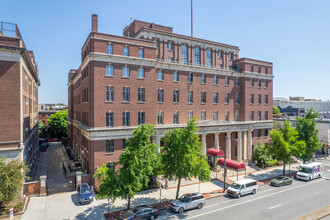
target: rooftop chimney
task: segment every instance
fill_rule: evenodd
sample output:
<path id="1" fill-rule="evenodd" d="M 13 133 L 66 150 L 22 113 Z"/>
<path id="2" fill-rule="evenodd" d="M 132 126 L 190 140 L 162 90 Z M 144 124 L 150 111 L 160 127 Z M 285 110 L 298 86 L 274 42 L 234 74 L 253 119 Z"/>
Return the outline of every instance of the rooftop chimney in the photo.
<path id="1" fill-rule="evenodd" d="M 98 15 L 94 14 L 92 14 L 92 32 L 98 32 Z"/>

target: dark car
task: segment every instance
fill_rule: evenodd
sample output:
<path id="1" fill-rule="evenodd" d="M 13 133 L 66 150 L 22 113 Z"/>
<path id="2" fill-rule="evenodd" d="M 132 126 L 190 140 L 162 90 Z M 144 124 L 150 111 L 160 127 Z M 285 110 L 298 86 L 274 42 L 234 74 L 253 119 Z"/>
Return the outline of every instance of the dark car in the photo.
<path id="1" fill-rule="evenodd" d="M 42 152 L 46 152 L 48 147 L 48 142 L 42 142 L 40 146 L 40 151 Z"/>
<path id="2" fill-rule="evenodd" d="M 133 220 L 148 219 L 153 220 L 157 218 L 159 214 L 159 210 L 148 206 L 142 205 L 140 206 L 138 206 L 123 213 L 120 217 L 120 219 L 124 220 L 128 220 L 135 219 Z"/>
<path id="3" fill-rule="evenodd" d="M 285 176 L 279 176 L 271 180 L 270 185 L 276 186 L 280 186 L 278 187 L 285 185 L 291 185 L 293 181 L 292 178 Z"/>
<path id="4" fill-rule="evenodd" d="M 80 204 L 84 204 L 93 202 L 93 195 L 92 191 L 90 187 L 87 183 L 81 183 L 80 185 L 79 183 L 77 190 L 78 200 Z"/>

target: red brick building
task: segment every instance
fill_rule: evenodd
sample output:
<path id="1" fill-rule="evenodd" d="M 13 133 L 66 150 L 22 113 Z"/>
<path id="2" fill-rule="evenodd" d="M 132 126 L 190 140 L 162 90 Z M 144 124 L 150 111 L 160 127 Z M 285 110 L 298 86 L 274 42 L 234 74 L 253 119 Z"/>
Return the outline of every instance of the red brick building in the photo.
<path id="1" fill-rule="evenodd" d="M 43 122 L 47 127 L 48 125 L 48 119 L 54 114 L 58 111 L 65 110 L 66 110 L 67 106 L 58 106 L 55 104 L 39 104 L 39 109 L 38 107 L 39 115 L 39 120 Z"/>
<path id="2" fill-rule="evenodd" d="M 16 24 L 0 22 L 0 100 L 1 104 L 0 111 L 0 157 L 4 157 L 9 160 L 14 159 L 26 160 L 26 164 L 33 165 L 36 156 L 36 152 L 38 144 L 38 87 L 40 84 L 38 74 L 38 68 L 32 51 L 27 50 L 22 37 Z"/>
<path id="3" fill-rule="evenodd" d="M 81 64 L 78 69 L 70 70 L 68 77 L 68 102 L 69 134 L 72 147 L 79 158 L 86 173 L 94 174 L 97 168 L 104 163 L 118 162 L 119 156 L 125 147 L 125 138 L 130 138 L 134 129 L 141 123 L 154 124 L 157 134 L 153 137 L 153 141 L 160 145 L 160 140 L 169 129 L 185 126 L 189 119 L 196 116 L 199 124 L 199 132 L 202 142 L 204 155 L 208 148 L 222 149 L 227 148 L 227 157 L 234 160 L 243 161 L 250 159 L 254 146 L 259 142 L 269 142 L 268 133 L 272 126 L 273 74 L 273 68 L 272 63 L 246 58 L 239 58 L 239 47 L 177 34 L 170 27 L 134 20 L 123 32 L 123 36 L 116 36 L 97 32 L 97 15 L 92 15 L 92 31 L 87 38 L 81 50 Z"/>

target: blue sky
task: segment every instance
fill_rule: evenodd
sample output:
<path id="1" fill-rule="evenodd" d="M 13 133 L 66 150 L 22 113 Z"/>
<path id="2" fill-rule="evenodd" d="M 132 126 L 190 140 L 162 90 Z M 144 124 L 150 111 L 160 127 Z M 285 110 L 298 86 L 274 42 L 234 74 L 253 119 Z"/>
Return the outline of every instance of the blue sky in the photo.
<path id="1" fill-rule="evenodd" d="M 330 93 L 326 91 L 329 85 L 330 73 L 327 64 L 330 60 L 330 44 L 329 40 L 330 32 L 330 1 L 280 0 L 230 0 L 194 0 L 194 36 L 240 47 L 240 56 L 273 62 L 274 68 L 274 97 L 304 96 L 310 98 L 326 100 L 330 99 Z M 14 22 L 18 24 L 28 49 L 34 51 L 39 67 L 39 74 L 41 82 L 39 89 L 39 103 L 67 103 L 67 74 L 71 68 L 78 68 L 80 61 L 80 50 L 91 29 L 91 13 L 99 14 L 99 32 L 117 35 L 122 35 L 122 29 L 130 23 L 130 18 L 152 22 L 173 27 L 175 33 L 190 35 L 190 0 L 169 0 L 165 1 L 139 0 L 123 0 L 119 1 L 111 0 L 58 0 L 54 1 L 40 0 L 33 1 L 11 0 L 1 0 L 0 11 L 0 21 Z"/>

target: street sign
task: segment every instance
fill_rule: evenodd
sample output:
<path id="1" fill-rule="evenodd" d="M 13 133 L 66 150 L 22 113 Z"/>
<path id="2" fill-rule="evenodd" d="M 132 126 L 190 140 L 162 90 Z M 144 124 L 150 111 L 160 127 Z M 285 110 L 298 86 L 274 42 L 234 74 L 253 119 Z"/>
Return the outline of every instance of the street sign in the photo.
<path id="1" fill-rule="evenodd" d="M 10 208 L 10 220 L 13 220 L 14 209 L 12 208 Z"/>
<path id="2" fill-rule="evenodd" d="M 41 187 L 45 187 L 45 179 L 41 179 Z"/>

